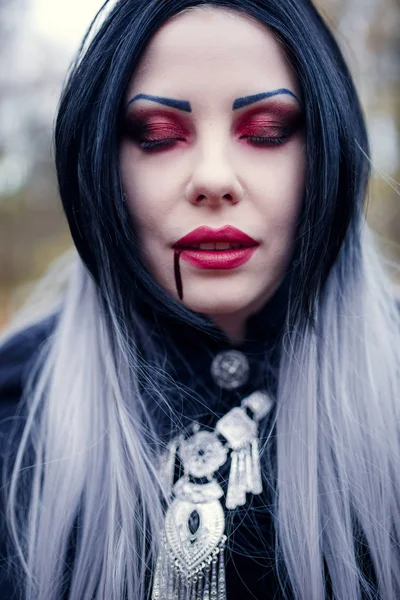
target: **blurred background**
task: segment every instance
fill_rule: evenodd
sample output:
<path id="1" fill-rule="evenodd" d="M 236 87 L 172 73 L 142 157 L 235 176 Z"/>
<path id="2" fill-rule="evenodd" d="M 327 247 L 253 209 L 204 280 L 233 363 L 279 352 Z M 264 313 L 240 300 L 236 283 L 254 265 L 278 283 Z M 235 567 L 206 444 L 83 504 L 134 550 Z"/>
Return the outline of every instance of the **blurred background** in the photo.
<path id="1" fill-rule="evenodd" d="M 6 323 L 12 312 L 22 304 L 37 279 L 44 273 L 51 261 L 72 245 L 58 195 L 53 161 L 52 138 L 53 123 L 62 84 L 69 64 L 90 21 L 102 4 L 100 0 L 0 0 L 0 327 Z M 373 177 L 369 193 L 367 216 L 372 226 L 379 235 L 386 254 L 391 261 L 400 261 L 400 11 L 397 0 L 316 0 L 316 4 L 336 36 L 348 62 L 356 82 L 367 120 L 372 149 Z"/>

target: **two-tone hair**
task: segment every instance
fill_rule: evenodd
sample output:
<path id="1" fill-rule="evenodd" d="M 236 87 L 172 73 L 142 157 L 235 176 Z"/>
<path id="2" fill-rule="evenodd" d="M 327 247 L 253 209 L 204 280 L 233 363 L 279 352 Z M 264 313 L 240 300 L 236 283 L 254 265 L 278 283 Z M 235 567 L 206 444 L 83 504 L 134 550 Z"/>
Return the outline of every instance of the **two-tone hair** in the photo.
<path id="1" fill-rule="evenodd" d="M 61 198 L 78 253 L 55 330 L 40 361 L 37 374 L 23 396 L 27 420 L 8 482 L 7 519 L 22 583 L 21 596 L 28 600 L 60 600 L 67 580 L 72 600 L 92 599 L 141 600 L 149 596 L 148 575 L 154 565 L 163 518 L 163 492 L 157 468 L 160 445 L 152 410 L 144 399 L 138 380 L 144 380 L 153 399 L 171 419 L 175 417 L 166 392 L 171 382 L 150 364 L 162 361 L 156 347 L 143 358 L 142 343 L 147 330 L 136 308 L 139 300 L 197 327 L 207 327 L 208 321 L 173 299 L 152 277 L 141 260 L 135 229 L 127 212 L 118 166 L 119 122 L 126 88 L 153 33 L 172 16 L 195 7 L 216 7 L 251 16 L 274 33 L 298 75 L 305 112 L 307 170 L 303 204 L 290 271 L 291 284 L 282 347 L 273 434 L 263 460 L 264 477 L 274 492 L 273 515 L 276 534 L 276 560 L 284 588 L 299 600 L 323 600 L 328 576 L 335 599 L 347 600 L 400 598 L 400 321 L 390 282 L 363 213 L 369 174 L 368 144 L 363 116 L 351 76 L 333 36 L 309 0 L 120 0 L 85 42 L 71 70 L 61 100 L 55 131 L 56 161 Z M 362 542 L 368 547 L 377 580 L 377 590 L 366 580 L 360 567 Z M 76 543 L 72 573 L 65 570 L 72 533 Z"/>

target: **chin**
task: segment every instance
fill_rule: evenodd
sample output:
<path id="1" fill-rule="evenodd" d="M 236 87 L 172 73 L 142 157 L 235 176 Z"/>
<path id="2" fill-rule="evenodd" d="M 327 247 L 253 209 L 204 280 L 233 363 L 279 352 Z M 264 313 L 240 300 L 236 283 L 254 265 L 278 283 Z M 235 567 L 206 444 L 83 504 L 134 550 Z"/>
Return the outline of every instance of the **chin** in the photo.
<path id="1" fill-rule="evenodd" d="M 254 303 L 256 299 L 247 297 L 239 298 L 237 296 L 215 297 L 191 298 L 188 293 L 186 298 L 185 294 L 182 303 L 191 310 L 205 314 L 208 316 L 219 315 L 229 315 L 246 312 Z"/>
<path id="2" fill-rule="evenodd" d="M 276 278 L 266 281 L 264 286 L 260 287 L 253 282 L 241 282 L 236 285 L 218 288 L 215 284 L 206 290 L 202 286 L 185 287 L 182 303 L 191 310 L 202 313 L 210 317 L 236 316 L 241 319 L 245 319 L 251 315 L 257 313 L 272 297 L 281 283 L 281 278 Z"/>

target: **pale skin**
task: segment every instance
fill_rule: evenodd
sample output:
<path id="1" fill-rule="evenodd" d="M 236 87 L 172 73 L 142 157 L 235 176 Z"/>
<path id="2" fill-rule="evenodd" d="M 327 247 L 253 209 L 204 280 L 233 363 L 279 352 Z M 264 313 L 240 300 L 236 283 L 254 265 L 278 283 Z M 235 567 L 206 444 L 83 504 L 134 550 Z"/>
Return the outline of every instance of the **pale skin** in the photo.
<path id="1" fill-rule="evenodd" d="M 120 172 L 129 210 L 141 244 L 143 259 L 153 276 L 169 294 L 192 310 L 206 314 L 226 335 L 232 344 L 239 345 L 245 337 L 247 319 L 262 308 L 278 288 L 290 263 L 297 223 L 303 199 L 305 172 L 304 128 L 301 124 L 301 93 L 296 76 L 273 34 L 256 21 L 225 9 L 206 7 L 179 14 L 164 24 L 152 39 L 130 83 L 126 98 L 126 123 L 120 149 Z M 180 266 L 184 292 L 182 301 L 178 297 L 174 275 L 174 242 L 202 224 L 216 229 L 230 224 L 255 239 L 260 244 L 249 261 L 238 267 L 227 270 L 200 268 L 183 261 Z M 186 110 L 150 99 L 136 98 L 139 94 L 184 101 Z M 148 151 L 140 145 L 145 140 L 172 140 L 168 144 Z M 234 101 L 263 93 L 270 95 L 248 104 Z M 268 138 L 268 143 L 256 142 L 255 137 Z"/>

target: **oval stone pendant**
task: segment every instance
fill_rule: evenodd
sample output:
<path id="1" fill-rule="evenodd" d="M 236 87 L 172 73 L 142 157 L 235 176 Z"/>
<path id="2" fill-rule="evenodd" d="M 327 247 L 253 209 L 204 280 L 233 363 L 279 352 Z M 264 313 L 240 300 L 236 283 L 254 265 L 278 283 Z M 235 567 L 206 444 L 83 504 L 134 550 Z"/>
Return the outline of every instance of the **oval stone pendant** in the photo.
<path id="1" fill-rule="evenodd" d="M 189 578 L 194 575 L 197 568 L 203 563 L 211 563 L 213 555 L 221 541 L 224 533 L 225 523 L 223 508 L 218 500 L 202 504 L 195 504 L 178 498 L 173 501 L 166 514 L 165 527 L 166 541 L 177 565 Z M 197 514 L 194 520 L 194 513 Z"/>

